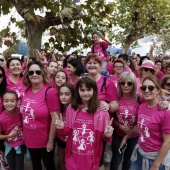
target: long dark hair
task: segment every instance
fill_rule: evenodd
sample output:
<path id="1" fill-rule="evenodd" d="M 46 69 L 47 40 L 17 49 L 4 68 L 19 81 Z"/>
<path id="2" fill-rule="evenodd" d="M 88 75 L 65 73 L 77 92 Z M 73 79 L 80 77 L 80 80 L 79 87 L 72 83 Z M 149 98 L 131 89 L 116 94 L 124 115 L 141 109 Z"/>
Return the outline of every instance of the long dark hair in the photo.
<path id="1" fill-rule="evenodd" d="M 71 83 L 67 82 L 63 84 L 62 84 L 59 89 L 58 93 L 60 96 L 60 89 L 63 87 L 67 87 L 70 91 L 73 99 L 75 91 L 74 87 Z M 63 104 L 62 104 L 60 100 L 61 111 L 60 109 L 61 113 L 64 112 L 65 108 Z"/>
<path id="2" fill-rule="evenodd" d="M 4 69 L 1 65 L 0 68 L 1 72 L 2 70 L 3 79 L 0 85 L 0 97 L 2 97 L 6 90 L 7 82 L 6 81 L 6 77 Z"/>
<path id="3" fill-rule="evenodd" d="M 91 87 L 93 90 L 93 95 L 89 101 L 87 105 L 88 109 L 87 112 L 92 113 L 94 114 L 96 111 L 99 105 L 98 92 L 96 83 L 94 79 L 89 75 L 85 75 L 81 77 L 80 78 L 77 83 L 75 93 L 75 97 L 73 99 L 72 106 L 74 110 L 77 110 L 80 104 L 82 104 L 82 100 L 79 94 L 79 88 L 81 88 L 83 84 L 88 88 L 90 89 Z"/>

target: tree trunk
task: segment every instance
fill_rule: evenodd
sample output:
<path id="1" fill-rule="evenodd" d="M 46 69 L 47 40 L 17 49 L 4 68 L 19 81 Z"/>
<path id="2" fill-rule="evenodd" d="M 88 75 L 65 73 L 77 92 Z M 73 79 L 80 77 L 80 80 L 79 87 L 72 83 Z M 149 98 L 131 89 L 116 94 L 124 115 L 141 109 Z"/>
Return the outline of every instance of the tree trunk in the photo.
<path id="1" fill-rule="evenodd" d="M 26 22 L 26 28 L 28 39 L 28 56 L 29 58 L 32 57 L 36 58 L 37 56 L 36 52 L 34 51 L 37 49 L 41 49 L 41 45 L 43 30 L 41 23 L 37 23 L 35 24 L 32 22 Z"/>
<path id="2" fill-rule="evenodd" d="M 127 43 L 129 44 L 125 44 L 124 47 L 124 53 L 127 54 L 128 54 L 128 52 L 132 43 Z"/>

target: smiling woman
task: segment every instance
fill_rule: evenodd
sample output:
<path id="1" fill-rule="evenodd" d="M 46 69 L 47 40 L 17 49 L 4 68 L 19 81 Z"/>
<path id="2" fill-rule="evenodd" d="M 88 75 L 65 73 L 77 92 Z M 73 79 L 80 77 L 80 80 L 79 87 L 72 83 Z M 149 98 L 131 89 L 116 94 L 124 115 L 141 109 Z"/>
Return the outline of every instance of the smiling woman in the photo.
<path id="1" fill-rule="evenodd" d="M 39 60 L 34 62 L 30 62 L 27 67 L 24 74 L 24 85 L 28 87 L 25 92 L 25 95 L 22 100 L 20 109 L 21 109 L 23 124 L 23 130 L 25 143 L 28 148 L 30 152 L 33 165 L 33 170 L 41 169 L 41 158 L 43 162 L 46 169 L 55 170 L 53 158 L 54 154 L 54 142 L 56 133 L 56 129 L 53 123 L 55 118 L 55 114 L 59 114 L 60 106 L 59 99 L 57 93 L 55 89 L 49 86 L 49 80 L 47 75 L 47 71 L 44 66 Z"/>

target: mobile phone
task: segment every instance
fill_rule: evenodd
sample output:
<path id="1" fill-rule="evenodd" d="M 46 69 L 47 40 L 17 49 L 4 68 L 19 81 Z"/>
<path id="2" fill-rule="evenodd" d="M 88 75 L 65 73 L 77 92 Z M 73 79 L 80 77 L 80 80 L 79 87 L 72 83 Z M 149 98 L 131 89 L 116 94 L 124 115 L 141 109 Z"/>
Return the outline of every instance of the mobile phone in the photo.
<path id="1" fill-rule="evenodd" d="M 127 143 L 126 143 L 120 148 L 119 149 L 119 153 L 121 154 L 125 151 L 127 147 Z"/>

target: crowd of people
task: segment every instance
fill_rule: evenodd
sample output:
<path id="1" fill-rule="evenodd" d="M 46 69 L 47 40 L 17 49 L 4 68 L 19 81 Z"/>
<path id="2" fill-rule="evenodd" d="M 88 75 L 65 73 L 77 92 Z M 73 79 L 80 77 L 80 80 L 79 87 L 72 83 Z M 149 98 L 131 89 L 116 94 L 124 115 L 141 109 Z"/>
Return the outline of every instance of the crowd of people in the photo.
<path id="1" fill-rule="evenodd" d="M 101 33 L 96 32 L 92 34 L 93 45 L 90 52 L 85 56 L 79 56 L 75 53 L 65 56 L 58 57 L 55 53 L 53 48 L 48 56 L 44 50 L 36 50 L 37 54 L 37 59 L 25 56 L 21 58 L 11 57 L 7 59 L 0 53 L 0 156 L 1 168 L 4 170 L 24 170 L 24 158 L 31 159 L 32 167 L 33 170 L 42 170 L 42 161 L 46 170 L 55 170 L 54 157 L 54 151 L 56 146 L 58 150 L 58 162 L 60 170 L 97 170 L 102 169 L 105 159 L 108 155 L 106 146 L 107 142 L 111 142 L 111 149 L 112 153 L 110 165 L 110 170 L 118 170 L 121 164 L 122 170 L 169 170 L 170 168 L 170 104 L 170 62 L 161 56 L 153 57 L 154 46 L 150 47 L 149 56 L 142 57 L 138 54 L 132 53 L 132 57 L 125 54 L 121 54 L 113 56 L 107 53 L 107 49 L 111 42 L 106 39 Z"/>

